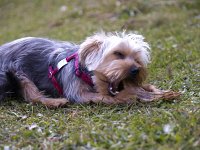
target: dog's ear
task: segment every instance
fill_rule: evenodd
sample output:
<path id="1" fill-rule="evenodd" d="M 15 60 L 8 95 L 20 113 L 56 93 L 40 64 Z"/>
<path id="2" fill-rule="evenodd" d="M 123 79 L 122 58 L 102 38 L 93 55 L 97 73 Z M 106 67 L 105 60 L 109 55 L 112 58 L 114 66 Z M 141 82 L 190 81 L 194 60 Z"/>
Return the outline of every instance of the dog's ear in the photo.
<path id="1" fill-rule="evenodd" d="M 79 54 L 79 59 L 81 64 L 89 68 L 89 70 L 94 70 L 95 68 L 99 63 L 102 57 L 103 51 L 104 51 L 103 46 L 103 44 L 105 40 L 105 34 L 101 34 L 103 33 L 99 34 L 96 34 L 92 36 L 87 38 L 80 46 L 80 48 L 78 52 Z"/>

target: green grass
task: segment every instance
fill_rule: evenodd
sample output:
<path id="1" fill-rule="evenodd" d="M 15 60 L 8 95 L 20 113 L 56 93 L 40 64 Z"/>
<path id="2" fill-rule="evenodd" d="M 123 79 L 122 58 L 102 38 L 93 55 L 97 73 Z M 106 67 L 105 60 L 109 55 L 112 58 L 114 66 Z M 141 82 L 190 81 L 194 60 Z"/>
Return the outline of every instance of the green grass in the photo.
<path id="1" fill-rule="evenodd" d="M 90 0 L 62 0 L 58 1 L 50 0 L 21 0 L 17 1 L 9 0 L 0 0 L 0 44 L 25 36 L 33 36 L 46 37 L 63 40 L 78 42 L 82 41 L 87 36 L 102 29 L 106 31 L 119 31 L 126 29 L 129 31 L 136 31 L 145 36 L 152 48 L 152 62 L 149 66 L 149 75 L 148 82 L 154 84 L 163 89 L 171 89 L 184 92 L 181 98 L 172 102 L 159 101 L 148 104 L 137 103 L 130 105 L 107 106 L 102 104 L 84 105 L 75 104 L 59 109 L 49 109 L 41 105 L 33 105 L 10 99 L 0 103 L 0 149 L 68 149 L 160 149 L 164 150 L 173 149 L 199 149 L 200 145 L 200 58 L 200 2 L 196 0 L 187 1 L 181 0 L 174 1 L 140 0 L 133 1 L 129 0 L 122 2 L 111 0 L 94 1 Z M 61 6 L 67 6 L 65 13 L 60 11 Z"/>

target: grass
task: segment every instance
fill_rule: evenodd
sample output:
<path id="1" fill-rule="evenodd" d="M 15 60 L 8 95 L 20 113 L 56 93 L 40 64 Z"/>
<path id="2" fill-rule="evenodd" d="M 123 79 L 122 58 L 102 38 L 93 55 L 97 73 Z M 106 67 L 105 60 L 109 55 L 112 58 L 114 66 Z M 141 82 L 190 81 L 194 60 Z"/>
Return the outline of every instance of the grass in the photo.
<path id="1" fill-rule="evenodd" d="M 200 85 L 199 87 L 200 65 L 200 2 L 197 0 L 189 1 L 179 0 L 175 1 L 139 0 L 134 1 L 128 0 L 124 1 L 106 0 L 99 1 L 85 0 L 87 1 L 77 0 L 74 1 L 66 0 L 55 1 L 51 0 L 46 0 L 42 1 L 38 0 L 31 1 L 23 0 L 18 1 L 4 0 L 0 0 L 0 44 L 25 36 L 33 36 L 46 37 L 63 40 L 78 42 L 94 32 L 102 29 L 106 31 L 120 31 L 123 29 L 130 31 L 136 31 L 144 35 L 152 48 L 152 62 L 149 66 L 149 75 L 148 82 L 154 84 L 163 89 L 172 89 L 183 92 L 181 98 L 172 102 L 161 101 L 148 104 L 137 103 L 130 105 L 107 106 L 102 104 L 84 105 L 76 104 L 58 109 L 49 109 L 40 105 L 33 105 L 14 100 L 10 98 L 0 104 L 0 149 L 90 149 L 165 149 L 199 149 L 200 145 Z M 61 7 L 66 10 L 61 12 Z"/>

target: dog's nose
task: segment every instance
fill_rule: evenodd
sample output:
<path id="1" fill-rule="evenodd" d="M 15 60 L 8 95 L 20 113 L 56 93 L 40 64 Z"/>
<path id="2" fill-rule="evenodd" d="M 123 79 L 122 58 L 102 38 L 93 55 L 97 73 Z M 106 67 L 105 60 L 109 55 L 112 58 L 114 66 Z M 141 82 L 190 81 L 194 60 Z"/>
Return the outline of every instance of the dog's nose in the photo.
<path id="1" fill-rule="evenodd" d="M 139 68 L 135 67 L 132 67 L 130 70 L 131 75 L 135 75 L 139 72 Z"/>

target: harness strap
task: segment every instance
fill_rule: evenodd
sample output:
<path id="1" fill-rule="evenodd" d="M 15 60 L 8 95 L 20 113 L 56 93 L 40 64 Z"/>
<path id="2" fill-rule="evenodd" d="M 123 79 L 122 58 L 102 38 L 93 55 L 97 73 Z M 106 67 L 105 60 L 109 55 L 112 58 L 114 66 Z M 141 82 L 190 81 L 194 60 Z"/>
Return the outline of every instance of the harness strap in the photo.
<path id="1" fill-rule="evenodd" d="M 62 88 L 60 86 L 55 77 L 55 74 L 60 70 L 56 69 L 54 70 L 52 66 L 49 66 L 49 71 L 48 78 L 52 80 L 51 81 L 54 86 L 61 96 L 63 93 Z"/>
<path id="2" fill-rule="evenodd" d="M 57 66 L 54 70 L 52 66 L 49 66 L 49 71 L 48 76 L 50 80 L 51 78 L 51 81 L 56 89 L 59 93 L 61 95 L 63 95 L 63 91 L 55 77 L 55 76 L 64 66 L 68 64 L 68 62 L 72 60 L 73 59 L 75 59 L 74 63 L 75 69 L 75 74 L 85 82 L 91 86 L 93 86 L 93 81 L 92 83 L 91 74 L 90 76 L 89 72 L 86 72 L 80 69 L 79 64 L 78 57 L 78 53 L 75 53 L 66 58 L 58 62 Z"/>

